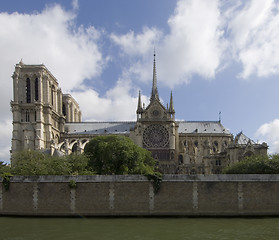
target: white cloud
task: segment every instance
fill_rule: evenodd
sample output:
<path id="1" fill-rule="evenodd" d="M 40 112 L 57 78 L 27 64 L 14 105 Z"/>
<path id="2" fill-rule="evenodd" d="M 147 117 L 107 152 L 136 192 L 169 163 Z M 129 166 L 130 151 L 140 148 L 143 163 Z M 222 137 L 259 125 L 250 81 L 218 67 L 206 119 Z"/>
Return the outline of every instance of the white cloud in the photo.
<path id="1" fill-rule="evenodd" d="M 79 4 L 78 0 L 72 0 L 72 6 L 74 10 L 78 10 L 79 8 Z"/>
<path id="2" fill-rule="evenodd" d="M 163 35 L 161 31 L 154 27 L 151 28 L 145 27 L 141 33 L 135 33 L 132 31 L 123 35 L 110 35 L 114 42 L 120 46 L 125 56 L 140 57 L 129 66 L 130 75 L 135 75 L 137 79 L 145 81 L 150 80 L 150 57 L 152 53 L 152 49 L 154 42 L 157 54 L 157 64 L 160 74 L 160 81 L 166 85 L 172 87 L 185 83 L 189 83 L 193 75 L 198 75 L 205 79 L 213 79 L 218 71 L 222 70 L 233 60 L 241 63 L 243 68 L 239 76 L 245 79 L 255 75 L 259 77 L 267 77 L 271 75 L 279 74 L 279 36 L 279 3 L 274 0 L 266 0 L 262 1 L 256 0 L 239 1 L 229 2 L 217 0 L 210 1 L 204 0 L 179 0 L 173 14 L 168 20 L 169 32 Z"/>
<path id="3" fill-rule="evenodd" d="M 132 31 L 126 34 L 122 35 L 112 34 L 110 35 L 111 39 L 114 43 L 120 47 L 121 52 L 120 54 L 125 60 L 127 62 L 125 66 L 123 66 L 123 72 L 122 74 L 127 76 L 135 82 L 138 81 L 150 82 L 152 78 L 152 58 L 154 47 L 158 48 L 157 47 L 162 36 L 162 32 L 155 27 L 149 28 L 144 26 L 141 33 L 136 34 Z M 126 59 L 130 57 L 131 62 Z"/>
<path id="4" fill-rule="evenodd" d="M 12 120 L 8 119 L 3 121 L 1 121 L 0 126 L 0 161 L 10 162 L 9 161 L 9 152 L 11 148 L 12 127 L 11 121 Z"/>
<path id="5" fill-rule="evenodd" d="M 150 80 L 150 72 L 151 61 L 149 60 L 152 53 L 152 41 L 157 40 L 156 51 L 158 53 L 157 64 L 160 74 L 160 82 L 164 82 L 164 84 L 173 87 L 178 84 L 184 83 L 188 83 L 192 75 L 196 74 L 206 78 L 213 78 L 221 64 L 223 50 L 226 46 L 226 42 L 223 38 L 222 23 L 220 16 L 219 8 L 217 0 L 212 1 L 198 0 L 179 0 L 173 15 L 169 18 L 168 23 L 170 32 L 164 36 L 161 36 L 156 28 L 145 28 L 142 33 L 137 35 L 133 32 L 120 36 L 113 35 L 112 37 L 117 44 L 121 47 L 124 53 L 130 56 L 137 55 L 141 57 L 141 61 L 137 61 L 136 64 L 132 64 L 129 69 L 130 73 L 138 75 L 140 80 Z"/>
<path id="6" fill-rule="evenodd" d="M 271 153 L 279 153 L 279 119 L 276 119 L 268 123 L 266 123 L 259 127 L 259 128 L 256 133 L 256 137 L 261 139 L 261 141 L 267 142 L 269 146 L 269 149 Z"/>
<path id="7" fill-rule="evenodd" d="M 158 65 L 160 64 L 161 73 L 167 85 L 172 86 L 182 83 L 188 83 L 192 75 L 196 74 L 206 78 L 214 78 L 217 71 L 221 64 L 223 50 L 226 46 L 226 42 L 223 37 L 222 22 L 220 16 L 218 1 L 192 0 L 180 0 L 177 4 L 174 14 L 169 18 L 168 23 L 170 28 L 170 32 L 164 39 L 160 49 L 162 60 L 158 59 Z"/>
<path id="8" fill-rule="evenodd" d="M 121 121 L 136 120 L 136 111 L 138 98 L 136 93 L 138 89 L 134 86 L 133 86 L 130 80 L 126 78 L 128 76 L 122 76 L 117 82 L 115 86 L 107 91 L 104 97 L 99 96 L 99 95 L 95 90 L 91 89 L 87 89 L 83 86 L 83 90 L 79 92 L 74 92 L 73 95 L 78 101 L 83 113 L 83 118 L 87 121 L 102 121 L 106 120 L 115 121 Z M 146 96 L 142 96 L 142 101 L 147 102 L 148 100 Z"/>
<path id="9" fill-rule="evenodd" d="M 111 38 L 115 43 L 121 47 L 122 51 L 129 55 L 141 55 L 150 54 L 150 51 L 155 45 L 160 38 L 162 34 L 159 30 L 153 27 L 153 28 L 144 27 L 142 33 L 136 34 L 132 31 L 124 35 L 121 35 L 111 34 Z"/>
<path id="10" fill-rule="evenodd" d="M 45 9 L 42 13 L 30 14 L 31 15 L 15 13 L 11 14 L 3 13 L 0 14 L 0 26 L 5 26 L 0 29 L 0 35 L 1 41 L 0 45 L 1 53 L 1 64 L 7 64 L 9 67 L 9 76 L 12 74 L 11 67 L 22 58 L 24 63 L 28 64 L 33 63 L 37 64 L 44 63 L 59 81 L 65 92 L 78 85 L 86 78 L 98 76 L 101 72 L 102 55 L 98 47 L 97 43 L 100 33 L 93 27 L 84 28 L 83 26 L 75 27 L 74 21 L 76 16 L 73 12 L 68 12 L 62 9 L 60 5 L 55 5 Z"/>
<path id="11" fill-rule="evenodd" d="M 279 44 L 278 40 L 279 36 L 279 5 L 272 0 L 259 1 L 257 0 L 249 0 L 251 1 L 246 1 L 239 7 L 230 12 L 228 23 L 229 36 L 231 41 L 231 46 L 235 59 L 243 64 L 243 70 L 239 76 L 243 78 L 247 78 L 253 75 L 260 77 L 267 77 L 275 74 L 279 74 L 279 50 Z"/>

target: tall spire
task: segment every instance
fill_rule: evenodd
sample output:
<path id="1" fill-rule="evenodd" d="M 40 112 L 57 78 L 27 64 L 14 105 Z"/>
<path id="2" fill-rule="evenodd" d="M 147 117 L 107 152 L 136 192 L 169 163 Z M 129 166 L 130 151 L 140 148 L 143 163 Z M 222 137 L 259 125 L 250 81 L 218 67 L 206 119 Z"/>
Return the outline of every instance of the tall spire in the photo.
<path id="1" fill-rule="evenodd" d="M 158 90 L 157 87 L 157 83 L 156 68 L 156 63 L 155 56 L 156 58 L 155 50 L 154 48 L 154 55 L 153 70 L 153 80 L 152 91 L 150 100 L 154 100 L 155 99 L 159 100 Z"/>

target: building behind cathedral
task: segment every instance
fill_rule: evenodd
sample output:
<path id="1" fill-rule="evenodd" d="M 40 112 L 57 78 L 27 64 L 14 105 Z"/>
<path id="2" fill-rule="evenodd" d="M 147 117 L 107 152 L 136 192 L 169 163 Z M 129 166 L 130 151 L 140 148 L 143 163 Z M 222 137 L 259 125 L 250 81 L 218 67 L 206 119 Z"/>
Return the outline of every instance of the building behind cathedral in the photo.
<path id="1" fill-rule="evenodd" d="M 26 149 L 32 149 L 47 152 L 52 155 L 61 155 L 75 153 L 82 153 L 86 144 L 94 137 L 112 134 L 128 136 L 138 145 L 151 151 L 152 155 L 158 162 L 158 167 L 163 173 L 204 174 L 220 173 L 223 168 L 241 160 L 245 157 L 256 154 L 267 155 L 267 143 L 257 144 L 242 133 L 235 136 L 226 129 L 220 121 L 175 121 L 175 111 L 172 93 L 170 95 L 170 102 L 166 107 L 161 103 L 157 87 L 156 65 L 154 56 L 152 89 L 149 104 L 145 107 L 141 101 L 141 94 L 139 93 L 137 110 L 136 108 L 137 121 L 93 122 L 82 122 L 80 109 L 78 104 L 70 94 L 63 94 L 58 85 L 58 81 L 44 65 L 25 65 L 22 61 L 16 65 L 13 77 L 13 101 L 11 101 L 11 108 L 13 115 L 13 128 L 11 154 Z"/>

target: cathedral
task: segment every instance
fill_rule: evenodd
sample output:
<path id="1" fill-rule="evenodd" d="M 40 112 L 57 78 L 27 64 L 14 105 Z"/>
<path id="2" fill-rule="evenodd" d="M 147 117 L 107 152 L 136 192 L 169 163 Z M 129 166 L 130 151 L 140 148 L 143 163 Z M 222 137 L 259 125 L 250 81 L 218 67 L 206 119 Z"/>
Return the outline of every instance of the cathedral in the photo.
<path id="1" fill-rule="evenodd" d="M 61 156 L 76 153 L 82 153 L 88 141 L 96 136 L 113 134 L 126 136 L 130 138 L 138 145 L 149 150 L 157 161 L 159 170 L 163 173 L 172 174 L 213 174 L 220 173 L 222 169 L 236 162 L 241 161 L 244 157 L 256 154 L 266 155 L 268 147 L 266 143 L 259 144 L 250 139 L 241 132 L 235 137 L 222 125 L 221 121 L 176 121 L 173 97 L 171 91 L 169 104 L 165 106 L 161 103 L 157 87 L 156 64 L 154 55 L 152 89 L 149 103 L 146 107 L 141 100 L 141 95 L 139 91 L 137 110 L 135 109 L 137 121 L 96 122 L 82 122 L 80 109 L 78 104 L 70 94 L 63 94 L 59 86 L 58 81 L 44 65 L 26 65 L 22 61 L 16 64 L 13 76 L 13 99 L 10 104 L 13 116 L 13 126 L 11 154 L 26 149 L 35 149 L 53 155 Z"/>

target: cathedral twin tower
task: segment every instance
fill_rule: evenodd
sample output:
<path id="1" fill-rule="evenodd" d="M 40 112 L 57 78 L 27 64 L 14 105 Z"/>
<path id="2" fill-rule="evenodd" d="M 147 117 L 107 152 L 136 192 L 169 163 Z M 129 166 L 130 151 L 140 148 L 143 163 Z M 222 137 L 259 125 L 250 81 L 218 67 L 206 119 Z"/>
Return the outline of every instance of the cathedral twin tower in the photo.
<path id="1" fill-rule="evenodd" d="M 13 76 L 13 82 L 14 98 L 11 105 L 13 116 L 12 153 L 25 149 L 33 149 L 37 150 L 46 149 L 50 149 L 52 143 L 58 144 L 66 122 L 81 122 L 81 114 L 77 102 L 68 94 L 63 94 L 60 88 L 59 88 L 57 79 L 52 75 L 44 65 L 25 65 L 22 61 L 18 64 L 16 64 Z"/>

